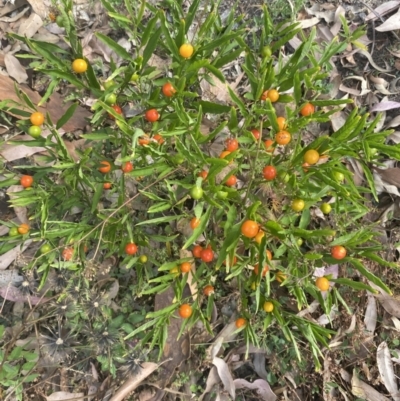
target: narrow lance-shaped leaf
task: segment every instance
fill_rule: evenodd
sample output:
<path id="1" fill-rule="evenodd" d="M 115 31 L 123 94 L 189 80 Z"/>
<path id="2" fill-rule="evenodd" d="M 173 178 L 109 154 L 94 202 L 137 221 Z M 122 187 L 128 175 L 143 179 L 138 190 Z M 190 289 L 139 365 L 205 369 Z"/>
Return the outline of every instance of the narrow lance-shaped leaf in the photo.
<path id="1" fill-rule="evenodd" d="M 98 32 L 94 34 L 99 38 L 99 39 L 113 50 L 114 50 L 116 54 L 120 56 L 123 59 L 127 61 L 132 61 L 132 57 L 131 54 L 126 51 L 123 47 L 113 40 L 107 36 Z"/>
<path id="2" fill-rule="evenodd" d="M 77 103 L 73 103 L 67 110 L 64 114 L 58 121 L 56 127 L 56 129 L 59 129 L 66 124 L 73 115 L 75 111 L 79 104 Z"/>

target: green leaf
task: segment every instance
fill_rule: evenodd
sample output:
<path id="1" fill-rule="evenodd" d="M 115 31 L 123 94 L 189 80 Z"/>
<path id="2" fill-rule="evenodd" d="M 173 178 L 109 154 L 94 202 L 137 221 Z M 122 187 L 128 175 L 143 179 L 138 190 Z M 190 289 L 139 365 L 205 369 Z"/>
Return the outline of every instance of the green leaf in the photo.
<path id="1" fill-rule="evenodd" d="M 352 99 L 333 99 L 331 100 L 313 100 L 312 103 L 313 105 L 322 107 L 327 106 L 332 106 L 346 104 L 350 104 L 354 103 Z"/>
<path id="2" fill-rule="evenodd" d="M 112 12 L 108 12 L 108 15 L 112 18 L 116 19 L 116 20 L 130 24 L 133 22 L 128 18 L 120 14 Z"/>
<path id="3" fill-rule="evenodd" d="M 76 109 L 79 105 L 78 103 L 73 103 L 67 110 L 64 114 L 58 121 L 56 127 L 56 129 L 59 129 L 66 124 L 73 115 Z"/>
<path id="4" fill-rule="evenodd" d="M 153 18 L 149 20 L 143 33 L 141 40 L 141 47 L 145 46 L 147 43 L 151 35 L 153 34 L 154 28 L 159 17 L 158 18 L 158 14 L 156 14 Z"/>
<path id="5" fill-rule="evenodd" d="M 137 223 L 136 226 L 148 225 L 153 224 L 164 223 L 173 221 L 181 218 L 185 216 L 182 215 L 177 215 L 179 216 L 166 216 L 148 220 Z"/>
<path id="6" fill-rule="evenodd" d="M 370 188 L 376 202 L 378 202 L 378 195 L 376 191 L 375 185 L 375 181 L 370 169 L 370 168 L 363 163 L 358 163 L 360 164 L 362 168 L 369 185 Z"/>
<path id="7" fill-rule="evenodd" d="M 91 212 L 93 213 L 97 208 L 100 198 L 103 193 L 103 185 L 102 183 L 98 183 L 97 185 L 96 183 L 96 189 L 94 194 L 92 200 Z"/>
<path id="8" fill-rule="evenodd" d="M 245 104 L 242 101 L 231 88 L 230 85 L 227 85 L 227 88 L 232 100 L 238 107 L 240 111 L 243 115 L 247 115 L 247 112 Z"/>
<path id="9" fill-rule="evenodd" d="M 147 64 L 148 61 L 152 56 L 159 42 L 159 39 L 161 35 L 161 28 L 158 28 L 152 35 L 148 43 L 143 52 L 143 65 Z"/>
<path id="10" fill-rule="evenodd" d="M 159 202 L 152 205 L 147 211 L 147 213 L 158 213 L 172 208 L 171 204 L 167 202 L 163 201 L 164 202 Z"/>
<path id="11" fill-rule="evenodd" d="M 238 31 L 225 35 L 199 48 L 198 52 L 200 53 L 204 53 L 206 57 L 215 49 L 220 46 L 229 42 L 235 39 L 235 38 L 244 34 L 244 30 L 238 30 Z"/>
<path id="12" fill-rule="evenodd" d="M 227 52 L 226 54 L 222 56 L 218 56 L 212 63 L 213 66 L 218 69 L 223 67 L 239 57 L 243 50 L 242 48 L 235 49 L 237 50 Z"/>
<path id="13" fill-rule="evenodd" d="M 378 291 L 372 288 L 372 287 L 361 282 L 357 282 L 350 279 L 344 278 L 340 278 L 336 279 L 330 279 L 330 281 L 348 286 L 355 289 L 359 291 L 364 290 L 370 291 L 370 292 L 374 294 L 379 293 Z"/>
<path id="14" fill-rule="evenodd" d="M 92 65 L 88 61 L 88 67 L 86 72 L 86 76 L 88 80 L 91 89 L 93 93 L 96 97 L 100 97 L 102 93 L 100 90 L 100 84 L 94 71 Z"/>
<path id="15" fill-rule="evenodd" d="M 129 53 L 121 46 L 116 42 L 107 36 L 104 35 L 96 31 L 95 36 L 97 37 L 104 43 L 113 50 L 115 51 L 115 53 L 125 60 L 128 61 L 133 61 L 131 54 Z"/>
<path id="16" fill-rule="evenodd" d="M 110 138 L 110 135 L 105 133 L 100 133 L 100 132 L 98 133 L 84 134 L 80 135 L 81 137 L 81 138 L 89 140 L 105 140 Z"/>
<path id="17" fill-rule="evenodd" d="M 53 79 L 48 86 L 46 91 L 44 95 L 41 99 L 38 104 L 38 106 L 41 106 L 46 103 L 50 96 L 51 96 L 58 86 L 60 81 L 60 79 Z"/>
<path id="18" fill-rule="evenodd" d="M 204 113 L 219 114 L 228 113 L 232 109 L 228 106 L 216 103 L 205 101 L 201 101 L 197 103 L 202 107 Z"/>
<path id="19" fill-rule="evenodd" d="M 144 331 L 153 326 L 160 320 L 158 319 L 154 319 L 152 320 L 142 324 L 136 329 L 123 338 L 126 340 L 130 338 L 143 331 Z"/>
<path id="20" fill-rule="evenodd" d="M 43 69 L 45 70 L 41 70 L 42 73 L 58 79 L 63 79 L 69 82 L 74 85 L 78 88 L 81 89 L 85 89 L 86 87 L 83 82 L 80 81 L 74 74 L 62 71 L 56 70 L 49 70 Z"/>
<path id="21" fill-rule="evenodd" d="M 357 259 L 353 258 L 348 258 L 348 259 L 353 266 L 367 279 L 382 289 L 390 295 L 393 295 L 391 290 L 376 276 L 365 268 L 361 262 Z"/>
<path id="22" fill-rule="evenodd" d="M 187 14 L 185 24 L 185 32 L 187 35 L 187 33 L 190 28 L 197 13 L 201 0 L 194 0 L 190 6 L 188 11 Z"/>
<path id="23" fill-rule="evenodd" d="M 211 211 L 212 213 L 213 207 L 209 206 L 206 211 L 201 217 L 199 226 L 194 230 L 192 234 L 182 247 L 182 249 L 186 249 L 195 242 L 200 235 L 200 234 L 204 232 L 205 228 L 208 223 L 210 219 Z"/>
<path id="24" fill-rule="evenodd" d="M 177 46 L 170 34 L 170 30 L 167 25 L 166 17 L 165 16 L 165 12 L 161 9 L 158 14 L 161 24 L 161 28 L 164 35 L 165 46 L 169 49 L 170 53 L 177 58 L 180 58 Z"/>

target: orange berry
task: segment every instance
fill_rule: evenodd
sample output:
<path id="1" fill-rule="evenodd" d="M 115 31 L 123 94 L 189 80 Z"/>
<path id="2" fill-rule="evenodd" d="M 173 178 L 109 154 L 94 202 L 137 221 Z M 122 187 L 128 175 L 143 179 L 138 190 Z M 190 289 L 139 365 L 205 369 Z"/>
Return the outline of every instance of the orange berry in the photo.
<path id="1" fill-rule="evenodd" d="M 185 319 L 189 318 L 192 314 L 192 307 L 188 304 L 182 304 L 179 309 L 179 313 L 180 317 Z"/>
<path id="2" fill-rule="evenodd" d="M 64 260 L 69 261 L 72 259 L 74 252 L 74 248 L 65 248 L 62 253 L 62 256 Z"/>
<path id="3" fill-rule="evenodd" d="M 225 143 L 226 143 L 226 147 L 227 151 L 231 152 L 235 151 L 239 148 L 239 144 L 237 140 L 238 139 L 230 138 L 228 139 L 227 139 Z"/>
<path id="4" fill-rule="evenodd" d="M 247 320 L 243 318 L 238 318 L 235 322 L 235 324 L 237 328 L 241 328 L 245 326 L 246 326 L 247 322 Z"/>
<path id="5" fill-rule="evenodd" d="M 35 112 L 31 114 L 30 118 L 31 124 L 35 126 L 39 126 L 43 124 L 45 119 L 43 113 L 39 112 Z"/>
<path id="6" fill-rule="evenodd" d="M 267 98 L 270 99 L 271 102 L 274 103 L 278 101 L 279 97 L 280 96 L 278 91 L 276 89 L 272 89 L 268 91 L 267 92 Z"/>
<path id="7" fill-rule="evenodd" d="M 123 163 L 121 167 L 121 169 L 124 173 L 128 173 L 132 171 L 134 167 L 132 163 L 128 161 L 128 162 Z"/>
<path id="8" fill-rule="evenodd" d="M 291 140 L 291 134 L 287 131 L 283 131 L 285 130 L 278 132 L 275 137 L 275 141 L 280 145 L 287 145 Z"/>
<path id="9" fill-rule="evenodd" d="M 207 177 L 208 175 L 208 172 L 205 170 L 202 171 L 197 174 L 198 177 L 202 177 L 204 181 Z"/>
<path id="10" fill-rule="evenodd" d="M 279 128 L 280 132 L 281 131 L 285 129 L 287 125 L 286 123 L 286 119 L 283 117 L 277 117 L 277 124 Z"/>
<path id="11" fill-rule="evenodd" d="M 192 253 L 195 258 L 199 258 L 201 257 L 201 253 L 203 249 L 200 245 L 195 245 L 192 251 Z"/>
<path id="12" fill-rule="evenodd" d="M 31 187 L 34 181 L 33 177 L 28 175 L 23 175 L 20 180 L 20 184 L 25 188 Z"/>
<path id="13" fill-rule="evenodd" d="M 306 117 L 311 115 L 315 112 L 315 108 L 311 103 L 307 103 L 300 109 L 300 113 L 301 115 Z"/>
<path id="14" fill-rule="evenodd" d="M 145 136 L 138 139 L 138 144 L 142 146 L 145 146 L 150 144 L 150 139 L 146 134 Z"/>
<path id="15" fill-rule="evenodd" d="M 193 230 L 199 226 L 200 224 L 200 219 L 196 217 L 193 217 L 190 222 L 190 226 Z"/>
<path id="16" fill-rule="evenodd" d="M 209 285 L 205 286 L 203 290 L 203 294 L 206 296 L 212 296 L 210 295 L 214 294 L 214 287 L 212 285 Z"/>
<path id="17" fill-rule="evenodd" d="M 229 186 L 233 186 L 236 185 L 237 181 L 237 177 L 233 175 L 232 175 L 226 180 L 225 185 Z"/>
<path id="18" fill-rule="evenodd" d="M 265 235 L 265 232 L 261 230 L 260 230 L 254 238 L 254 239 L 256 243 L 261 244 L 262 239 Z"/>
<path id="19" fill-rule="evenodd" d="M 270 139 L 266 139 L 268 140 L 264 141 L 265 149 L 266 147 L 266 152 L 271 153 L 273 153 L 275 149 L 272 145 L 274 144 L 274 141 Z"/>
<path id="20" fill-rule="evenodd" d="M 189 262 L 183 262 L 180 266 L 180 271 L 183 273 L 188 273 L 191 269 L 191 263 Z"/>
<path id="21" fill-rule="evenodd" d="M 193 54 L 194 52 L 194 48 L 191 44 L 187 43 L 184 44 L 179 47 L 179 53 L 181 56 L 182 57 L 186 59 L 190 58 Z"/>
<path id="22" fill-rule="evenodd" d="M 303 157 L 304 162 L 310 164 L 308 165 L 313 165 L 317 163 L 319 161 L 320 157 L 319 152 L 313 149 L 310 149 L 306 151 Z"/>
<path id="23" fill-rule="evenodd" d="M 256 129 L 252 129 L 251 132 L 256 140 L 258 140 L 261 136 L 260 131 Z"/>
<path id="24" fill-rule="evenodd" d="M 138 250 L 138 246 L 135 243 L 131 242 L 127 244 L 126 243 L 125 249 L 125 253 L 129 255 L 134 255 L 136 254 Z"/>
<path id="25" fill-rule="evenodd" d="M 158 119 L 159 121 L 160 116 L 157 110 L 155 109 L 150 109 L 145 112 L 145 119 L 150 122 L 156 122 Z"/>
<path id="26" fill-rule="evenodd" d="M 254 266 L 254 270 L 253 271 L 255 275 L 258 275 L 259 273 L 259 265 L 258 263 Z M 265 265 L 262 272 L 262 276 L 264 277 L 269 270 L 269 267 L 266 265 Z"/>
<path id="27" fill-rule="evenodd" d="M 241 226 L 241 234 L 248 238 L 253 238 L 258 234 L 259 230 L 259 224 L 256 222 L 252 220 L 247 220 L 243 222 Z"/>
<path id="28" fill-rule="evenodd" d="M 328 290 L 330 286 L 329 281 L 326 277 L 318 277 L 315 282 L 315 284 L 319 290 L 323 291 L 327 291 Z"/>
<path id="29" fill-rule="evenodd" d="M 83 59 L 75 59 L 72 63 L 72 70 L 76 73 L 83 73 L 87 71 L 88 66 L 87 62 Z"/>
<path id="30" fill-rule="evenodd" d="M 111 171 L 111 164 L 107 161 L 101 161 L 100 164 L 102 166 L 97 169 L 102 173 L 105 174 Z"/>
<path id="31" fill-rule="evenodd" d="M 19 234 L 24 235 L 28 233 L 30 229 L 29 225 L 24 223 L 20 225 L 17 229 Z"/>
<path id="32" fill-rule="evenodd" d="M 163 91 L 164 96 L 168 97 L 172 97 L 176 92 L 176 90 L 170 82 L 168 82 L 164 84 L 162 88 L 162 93 Z"/>
<path id="33" fill-rule="evenodd" d="M 165 142 L 164 137 L 163 139 L 162 135 L 158 134 L 156 134 L 152 137 L 161 145 Z"/>

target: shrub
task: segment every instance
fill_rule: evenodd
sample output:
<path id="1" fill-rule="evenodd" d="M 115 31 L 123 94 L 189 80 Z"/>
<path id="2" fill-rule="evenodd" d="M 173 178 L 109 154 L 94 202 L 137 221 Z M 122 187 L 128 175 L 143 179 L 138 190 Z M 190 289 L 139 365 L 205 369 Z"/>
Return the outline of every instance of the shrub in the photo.
<path id="1" fill-rule="evenodd" d="M 380 117 L 373 118 L 357 109 L 349 99 L 329 99 L 326 88 L 329 81 L 330 59 L 363 33 L 359 30 L 321 46 L 315 43 L 315 29 L 306 36 L 296 23 L 274 24 L 264 6 L 260 35 L 247 36 L 245 28 L 232 12 L 222 25 L 214 4 L 196 29 L 192 27 L 200 2 L 195 0 L 187 11 L 172 0 L 168 18 L 163 10 L 144 2 L 138 10 L 127 9 L 129 16 L 124 16 L 105 0 L 103 4 L 111 16 L 138 44 L 137 54 L 129 53 L 113 39 L 97 32 L 96 37 L 109 46 L 122 61 L 118 66 L 112 59 L 109 77 L 101 77 L 99 64 L 87 62 L 87 70 L 75 74 L 71 67 L 74 60 L 84 59 L 71 11 L 73 2 L 65 0 L 60 10 L 71 49 L 64 50 L 54 45 L 12 35 L 25 43 L 40 60 L 32 63 L 36 70 L 52 79 L 42 103 L 65 81 L 75 86 L 80 96 L 91 94 L 96 97 L 91 122 L 92 132 L 81 135 L 88 143 L 75 162 L 57 131 L 74 113 L 77 104 L 72 105 L 57 123 L 45 116 L 44 127 L 50 130 L 50 136 L 22 142 L 28 146 L 44 146 L 48 152 L 44 157 L 45 165 L 17 166 L 34 177 L 32 187 L 16 194 L 11 201 L 13 206 L 27 206 L 32 226 L 26 235 L 2 238 L 2 253 L 29 238 L 49 244 L 52 251 L 38 254 L 26 269 L 36 269 L 43 287 L 51 270 L 68 274 L 68 284 L 61 298 L 78 287 L 84 290 L 77 300 L 84 312 L 73 316 L 74 324 L 91 322 L 92 329 L 100 333 L 108 320 L 119 333 L 103 343 L 121 357 L 127 355 L 126 342 L 118 342 L 117 338 L 136 339 L 149 348 L 162 347 L 166 339 L 165 327 L 182 305 L 190 306 L 181 330 L 201 320 L 209 331 L 212 306 L 228 281 L 237 288 L 238 308 L 236 316 L 248 322 L 241 331 L 247 343 L 267 347 L 269 330 L 279 329 L 300 360 L 299 339 L 307 339 L 318 369 L 321 344 L 326 346 L 332 331 L 298 316 L 287 305 L 290 300 L 301 311 L 315 298 L 328 315 L 334 305 L 341 304 L 348 308 L 340 294 L 340 285 L 375 292 L 365 281 L 327 277 L 334 285 L 324 298 L 315 286 L 314 269 L 338 262 L 331 254 L 331 247 L 344 246 L 348 255 L 339 263 L 346 263 L 367 279 L 389 293 L 387 286 L 363 265 L 365 259 L 392 266 L 377 255 L 381 247 L 372 226 L 362 219 L 369 209 L 365 202 L 366 193 L 377 197 L 368 163 L 377 162 L 384 156 L 400 160 L 400 151 L 385 143 L 388 131 L 374 132 Z M 115 278 L 130 269 L 135 270 L 135 284 L 129 284 L 119 296 L 122 309 L 119 315 L 101 300 L 100 291 L 86 276 L 88 267 L 113 255 L 119 260 L 109 273 Z M 237 58 L 248 84 L 244 93 L 227 87 L 230 97 L 229 105 L 206 100 L 199 95 L 201 81 L 227 83 L 222 69 Z M 132 298 L 149 298 L 169 288 L 174 290 L 175 301 L 164 309 L 148 312 L 144 322 L 141 313 L 131 313 Z M 306 128 L 312 124 L 329 122 L 333 114 L 348 105 L 350 111 L 345 124 L 331 135 L 306 136 Z M 365 187 L 355 185 L 345 163 L 346 158 L 353 158 L 361 165 L 368 182 Z M 298 33 L 303 43 L 290 55 L 284 56 L 280 49 Z M 241 228 L 245 220 L 255 221 L 261 229 L 257 236 L 242 236 Z M 328 220 L 315 219 L 312 211 L 328 201 L 332 208 Z M 181 256 L 179 250 L 190 250 L 195 244 L 203 246 L 200 260 Z M 19 91 L 20 99 L 31 112 L 18 111 L 26 119 L 37 110 L 27 96 Z M 319 158 L 315 164 L 303 165 L 304 155 L 311 150 L 318 152 Z M 165 64 L 163 73 L 149 61 L 154 53 L 162 57 Z M 114 361 L 108 360 L 104 348 L 99 359 L 105 368 L 115 372 Z M 183 296 L 188 280 L 200 290 L 198 296 Z M 226 139 L 235 139 L 234 146 L 223 158 L 219 157 Z M 181 274 L 177 266 L 192 261 L 192 275 Z M 200 292 L 211 283 L 216 292 L 205 299 Z M 262 170 L 268 165 L 276 171 L 266 181 Z M 206 117 L 213 127 L 205 134 L 202 123 Z M 193 51 L 186 45 L 189 32 L 193 33 Z M 1 182 L 2 186 L 19 182 L 20 176 Z M 265 268 L 253 273 L 255 264 L 269 267 L 264 275 Z M 24 119 L 18 123 L 28 131 L 30 123 Z M 104 192 L 104 183 L 112 183 L 111 188 Z M 198 224 L 192 229 L 189 222 L 194 218 Z M 131 166 L 122 173 L 119 166 Z M 135 251 L 125 251 L 134 243 Z M 262 310 L 268 301 L 268 313 Z M 151 14 L 143 19 L 145 9 Z M 68 257 L 60 257 L 68 249 Z M 268 152 L 263 144 L 268 140 Z"/>

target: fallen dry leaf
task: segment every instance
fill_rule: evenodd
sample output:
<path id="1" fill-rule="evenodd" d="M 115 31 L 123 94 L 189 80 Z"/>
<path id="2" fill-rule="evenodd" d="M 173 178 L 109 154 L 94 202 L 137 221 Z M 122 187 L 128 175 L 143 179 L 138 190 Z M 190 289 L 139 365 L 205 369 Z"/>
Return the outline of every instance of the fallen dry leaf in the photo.
<path id="1" fill-rule="evenodd" d="M 368 299 L 364 320 L 365 327 L 369 334 L 373 334 L 375 332 L 377 321 L 377 314 L 376 301 L 374 296 L 369 293 L 368 295 Z"/>
<path id="2" fill-rule="evenodd" d="M 19 275 L 17 270 L 0 270 L 0 287 L 5 287 L 9 285 L 13 285 L 15 286 L 17 285 L 23 281 L 23 277 Z"/>
<path id="3" fill-rule="evenodd" d="M 213 366 L 210 371 L 206 381 L 206 387 L 204 391 L 200 397 L 199 396 L 199 401 L 202 401 L 206 394 L 212 391 L 213 387 L 220 382 L 220 378 L 218 374 L 217 367 Z"/>
<path id="4" fill-rule="evenodd" d="M 395 94 L 388 91 L 387 88 L 389 86 L 389 82 L 382 78 L 373 76 L 371 73 L 369 76 L 369 79 L 373 82 L 376 89 L 381 93 L 385 95 L 390 95 Z"/>
<path id="5" fill-rule="evenodd" d="M 19 245 L 12 249 L 1 255 L 0 264 L 0 270 L 4 270 L 5 269 L 15 260 L 18 255 L 25 251 L 27 248 L 32 242 L 32 240 L 26 240 L 21 246 Z"/>
<path id="6" fill-rule="evenodd" d="M 27 302 L 33 305 L 38 305 L 36 304 L 47 302 L 48 299 L 40 297 L 23 294 L 18 288 L 11 285 L 9 285 L 5 287 L 0 287 L 0 296 L 7 300 L 11 302 Z"/>
<path id="7" fill-rule="evenodd" d="M 377 193 L 387 192 L 395 195 L 400 196 L 400 191 L 399 193 L 398 186 L 400 189 L 400 168 L 393 168 L 381 169 L 373 166 L 373 170 L 374 182 L 376 187 Z"/>
<path id="8" fill-rule="evenodd" d="M 377 350 L 377 363 L 378 367 L 381 377 L 383 383 L 393 399 L 396 401 L 400 401 L 400 395 L 397 384 L 397 379 L 394 372 L 390 351 L 386 342 L 380 343 Z"/>
<path id="9" fill-rule="evenodd" d="M 49 8 L 52 4 L 50 1 L 46 0 L 28 0 L 28 1 L 35 13 L 39 15 L 44 20 L 47 16 Z"/>
<path id="10" fill-rule="evenodd" d="M 13 55 L 9 53 L 7 53 L 4 57 L 4 61 L 7 71 L 7 73 L 19 83 L 27 82 L 28 76 L 25 69 L 20 63 L 18 59 Z"/>
<path id="11" fill-rule="evenodd" d="M 385 2 L 377 7 L 372 11 L 369 13 L 365 19 L 365 21 L 376 20 L 385 15 L 391 12 L 397 8 L 400 4 L 400 0 L 391 0 L 393 1 L 389 1 Z"/>
<path id="12" fill-rule="evenodd" d="M 70 102 L 66 103 L 61 95 L 57 93 L 53 93 L 49 100 L 44 107 L 38 107 L 37 110 L 45 114 L 47 112 L 49 113 L 53 122 L 56 123 L 64 114 L 67 109 L 71 104 Z M 74 131 L 78 129 L 83 129 L 87 123 L 86 119 L 90 118 L 92 114 L 87 110 L 78 105 L 73 116 L 62 128 L 67 132 Z M 20 101 L 14 89 L 14 82 L 9 76 L 0 75 L 0 101 L 7 100 L 12 100 L 20 104 Z M 41 99 L 41 97 L 39 93 L 32 90 L 28 87 L 24 85 L 18 86 L 24 91 L 34 104 L 38 104 Z M 29 110 L 22 105 L 18 106 L 24 110 Z"/>
<path id="13" fill-rule="evenodd" d="M 278 398 L 273 392 L 268 382 L 262 379 L 258 379 L 251 383 L 246 380 L 242 379 L 237 379 L 233 382 L 236 389 L 246 388 L 252 390 L 256 390 L 258 395 L 261 400 L 268 401 L 274 401 Z"/>
<path id="14" fill-rule="evenodd" d="M 380 67 L 376 64 L 372 58 L 371 54 L 368 51 L 360 49 L 358 52 L 358 53 L 363 55 L 367 58 L 370 63 L 377 71 L 384 72 L 389 72 L 393 70 L 393 68 L 386 69 L 386 70 Z"/>
<path id="15" fill-rule="evenodd" d="M 57 391 L 59 392 L 55 392 L 48 396 L 46 398 L 47 401 L 60 401 L 71 400 L 76 399 L 83 398 L 84 394 L 85 393 L 73 393 L 62 391 Z"/>
<path id="16" fill-rule="evenodd" d="M 372 387 L 358 378 L 357 374 L 354 369 L 353 374 L 351 381 L 352 391 L 353 395 L 364 399 L 368 401 L 390 401 L 389 399 L 381 394 L 376 390 Z"/>
<path id="17" fill-rule="evenodd" d="M 10 17 L 4 17 L 0 18 L 0 21 L 5 22 L 11 23 L 17 21 L 26 13 L 30 10 L 30 7 L 25 7 L 25 8 L 16 14 L 12 14 L 12 16 Z M 23 2 L 22 5 L 24 4 Z"/>
<path id="18" fill-rule="evenodd" d="M 38 31 L 33 37 L 33 39 L 40 41 L 46 42 L 47 43 L 51 43 L 55 44 L 59 42 L 60 41 L 60 37 L 51 33 L 46 29 L 42 27 L 38 29 Z"/>
<path id="19" fill-rule="evenodd" d="M 385 111 L 400 108 L 400 104 L 399 102 L 389 101 L 383 101 L 373 106 L 370 110 L 370 112 L 374 112 Z"/>
<path id="20" fill-rule="evenodd" d="M 216 357 L 214 357 L 212 363 L 216 366 L 218 374 L 223 384 L 225 389 L 231 396 L 234 401 L 235 398 L 235 387 L 231 373 L 227 364 L 223 359 Z"/>
<path id="21" fill-rule="evenodd" d="M 188 333 L 184 333 L 178 338 L 182 323 L 182 319 L 175 315 L 170 321 L 167 328 L 167 338 L 165 343 L 161 362 L 162 366 L 158 374 L 157 384 L 162 390 L 167 385 L 182 362 L 188 358 L 190 353 L 190 339 Z M 168 289 L 156 295 L 154 305 L 154 310 L 157 311 L 169 306 L 173 303 L 175 296 L 174 290 L 170 286 Z M 189 286 L 184 287 L 182 298 L 186 298 L 190 296 Z"/>
<path id="22" fill-rule="evenodd" d="M 6 2 L 6 4 L 1 7 L 0 8 L 0 17 L 1 17 L 8 14 L 26 4 L 28 2 L 25 0 L 17 0 L 14 2 L 10 2 L 12 1 Z"/>
<path id="23" fill-rule="evenodd" d="M 30 14 L 30 15 L 27 19 L 23 21 L 19 27 L 18 31 L 18 35 L 27 37 L 28 38 L 32 38 L 36 32 L 38 32 L 39 28 L 43 26 L 43 22 L 40 16 L 34 12 Z"/>
<path id="24" fill-rule="evenodd" d="M 400 29 L 400 8 L 397 13 L 393 15 L 378 27 L 374 29 L 380 32 L 394 31 Z"/>

